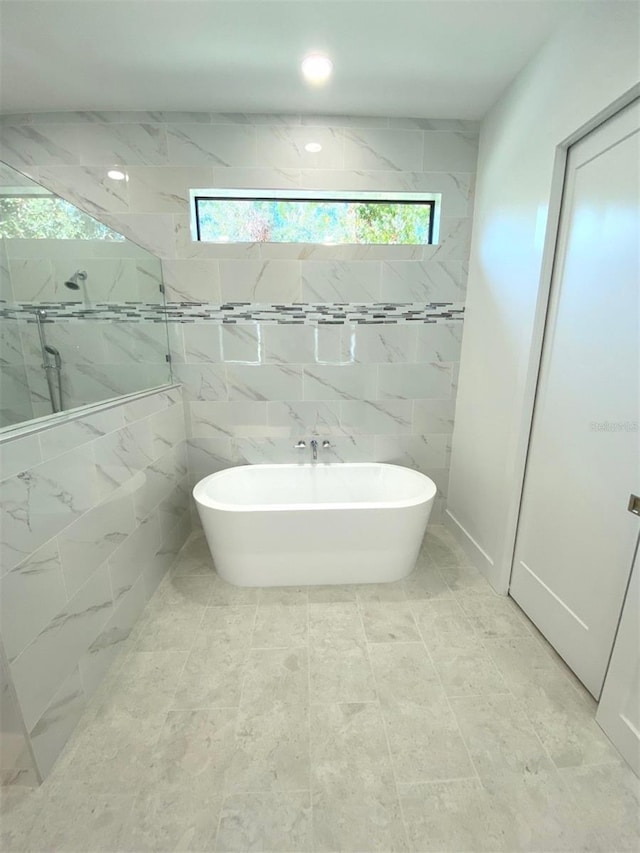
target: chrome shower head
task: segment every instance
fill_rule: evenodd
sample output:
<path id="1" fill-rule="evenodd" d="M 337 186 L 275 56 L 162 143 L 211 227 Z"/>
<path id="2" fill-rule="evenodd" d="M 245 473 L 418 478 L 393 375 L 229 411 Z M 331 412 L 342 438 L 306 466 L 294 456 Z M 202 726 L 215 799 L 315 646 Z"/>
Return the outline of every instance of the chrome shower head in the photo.
<path id="1" fill-rule="evenodd" d="M 79 290 L 80 286 L 79 282 L 85 282 L 87 278 L 87 274 L 86 271 L 78 270 L 68 279 L 64 283 L 66 287 L 72 290 Z"/>

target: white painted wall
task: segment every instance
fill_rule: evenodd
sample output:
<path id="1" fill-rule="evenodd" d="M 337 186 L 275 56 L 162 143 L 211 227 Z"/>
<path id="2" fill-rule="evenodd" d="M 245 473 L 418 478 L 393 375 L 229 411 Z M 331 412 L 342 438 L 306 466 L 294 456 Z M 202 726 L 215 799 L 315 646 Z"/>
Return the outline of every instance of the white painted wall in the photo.
<path id="1" fill-rule="evenodd" d="M 559 32 L 526 68 L 485 118 L 481 131 L 465 329 L 453 443 L 447 521 L 496 589 L 507 592 L 546 302 L 561 186 L 563 150 L 604 111 L 619 99 L 623 100 L 639 81 L 638 6 L 624 1 L 581 5 L 569 28 Z"/>

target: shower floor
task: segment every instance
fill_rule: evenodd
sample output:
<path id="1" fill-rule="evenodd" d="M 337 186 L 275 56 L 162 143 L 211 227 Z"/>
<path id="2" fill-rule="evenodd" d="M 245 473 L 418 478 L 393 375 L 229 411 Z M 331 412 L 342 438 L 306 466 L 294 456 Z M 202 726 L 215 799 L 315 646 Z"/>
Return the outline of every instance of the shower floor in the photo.
<path id="1" fill-rule="evenodd" d="M 311 851 L 605 851 L 638 849 L 638 781 L 594 722 L 595 703 L 511 600 L 495 595 L 442 527 L 433 526 L 425 540 L 417 568 L 407 581 L 385 585 L 244 590 L 224 584 L 214 573 L 202 534 L 193 534 L 149 605 L 48 779 L 40 789 L 3 788 L 1 849 L 7 851 Z"/>

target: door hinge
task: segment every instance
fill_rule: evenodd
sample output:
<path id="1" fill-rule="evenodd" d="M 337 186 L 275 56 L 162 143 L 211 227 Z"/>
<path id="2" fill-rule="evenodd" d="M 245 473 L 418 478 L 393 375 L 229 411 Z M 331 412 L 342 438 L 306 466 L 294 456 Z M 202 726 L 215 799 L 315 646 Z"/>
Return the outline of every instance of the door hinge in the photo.
<path id="1" fill-rule="evenodd" d="M 167 363 L 171 363 L 172 359 L 170 354 L 168 352 L 165 356 L 165 360 Z"/>
<path id="2" fill-rule="evenodd" d="M 164 284 L 159 284 L 159 290 L 163 295 L 165 292 L 165 288 Z"/>
<path id="3" fill-rule="evenodd" d="M 628 511 L 636 515 L 640 516 L 640 496 L 632 494 L 630 496 L 628 507 Z"/>

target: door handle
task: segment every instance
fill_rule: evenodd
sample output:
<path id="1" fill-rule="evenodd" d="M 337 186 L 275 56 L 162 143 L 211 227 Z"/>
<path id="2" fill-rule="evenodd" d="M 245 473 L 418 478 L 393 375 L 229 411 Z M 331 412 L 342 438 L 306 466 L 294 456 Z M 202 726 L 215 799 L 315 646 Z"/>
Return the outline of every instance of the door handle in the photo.
<path id="1" fill-rule="evenodd" d="M 636 515 L 640 516 L 640 496 L 632 494 L 630 496 L 628 507 L 628 511 Z"/>

